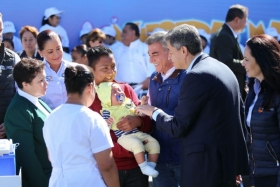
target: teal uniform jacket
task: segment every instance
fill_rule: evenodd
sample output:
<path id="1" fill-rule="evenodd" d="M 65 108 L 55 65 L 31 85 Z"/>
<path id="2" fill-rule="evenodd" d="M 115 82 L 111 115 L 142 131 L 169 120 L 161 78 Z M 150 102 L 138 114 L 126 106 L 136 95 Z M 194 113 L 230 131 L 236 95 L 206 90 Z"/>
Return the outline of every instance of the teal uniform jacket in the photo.
<path id="1" fill-rule="evenodd" d="M 8 108 L 4 119 L 4 123 L 8 139 L 12 139 L 14 143 L 20 143 L 16 150 L 16 163 L 17 175 L 21 167 L 22 174 L 22 187 L 47 187 L 48 185 L 52 169 L 51 163 L 48 159 L 47 149 L 45 143 L 42 130 L 45 120 L 47 116 L 35 106 L 32 102 L 16 93 L 10 104 Z M 47 111 L 51 112 L 51 110 L 43 101 L 39 100 L 39 101 Z"/>

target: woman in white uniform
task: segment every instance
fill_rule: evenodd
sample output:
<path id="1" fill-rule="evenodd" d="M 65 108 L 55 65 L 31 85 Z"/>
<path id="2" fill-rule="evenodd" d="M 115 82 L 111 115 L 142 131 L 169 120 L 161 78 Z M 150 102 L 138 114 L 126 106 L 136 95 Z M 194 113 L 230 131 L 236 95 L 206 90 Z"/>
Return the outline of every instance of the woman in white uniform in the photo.
<path id="1" fill-rule="evenodd" d="M 117 170 L 112 154 L 111 147 L 113 146 L 107 125 L 100 115 L 87 108 L 91 105 L 95 98 L 94 81 L 93 75 L 89 67 L 82 65 L 66 67 L 65 74 L 65 83 L 68 95 L 67 103 L 63 104 L 53 111 L 50 116 L 46 119 L 43 130 L 44 137 L 53 169 L 49 185 L 49 187 L 72 187 L 76 186 L 83 187 L 119 187 L 119 182 Z"/>
<path id="2" fill-rule="evenodd" d="M 51 30 L 57 33 L 60 37 L 62 42 L 63 50 L 68 53 L 69 53 L 69 39 L 66 31 L 60 24 L 61 19 L 61 15 L 63 12 L 54 7 L 50 7 L 52 8 L 47 8 L 45 11 L 44 16 L 42 20 L 42 26 L 39 30 L 39 32 L 46 30 Z"/>
<path id="3" fill-rule="evenodd" d="M 46 79 L 48 83 L 48 87 L 46 95 L 41 98 L 51 109 L 54 109 L 60 105 L 66 102 L 67 98 L 67 95 L 64 82 L 64 74 L 65 68 L 72 64 L 72 62 L 67 61 L 63 59 L 63 54 L 62 45 L 58 35 L 54 31 L 48 30 L 40 32 L 37 38 L 38 51 L 44 59 L 46 75 Z"/>

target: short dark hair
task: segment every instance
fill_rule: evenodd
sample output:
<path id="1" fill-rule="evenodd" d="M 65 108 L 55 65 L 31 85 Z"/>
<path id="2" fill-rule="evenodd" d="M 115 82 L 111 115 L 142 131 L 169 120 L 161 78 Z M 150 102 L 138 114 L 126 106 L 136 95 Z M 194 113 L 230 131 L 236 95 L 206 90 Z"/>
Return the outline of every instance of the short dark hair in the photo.
<path id="1" fill-rule="evenodd" d="M 89 48 L 90 46 L 89 42 L 91 41 L 94 42 L 97 40 L 100 40 L 100 38 L 103 42 L 106 38 L 106 35 L 105 34 L 101 29 L 97 28 L 95 29 L 94 29 L 88 33 L 86 40 L 86 44 Z"/>
<path id="2" fill-rule="evenodd" d="M 88 65 L 94 69 L 95 71 L 95 66 L 100 59 L 101 57 L 105 56 L 109 56 L 113 54 L 111 50 L 110 49 L 106 47 L 101 45 L 102 46 L 97 46 L 89 49 L 87 53 L 88 63 Z"/>
<path id="3" fill-rule="evenodd" d="M 127 26 L 127 25 L 130 26 L 130 29 L 135 31 L 135 34 L 138 38 L 140 35 L 139 27 L 134 23 L 130 22 L 129 22 L 124 25 Z"/>
<path id="4" fill-rule="evenodd" d="M 58 34 L 53 31 L 49 30 L 45 30 L 41 32 L 40 32 L 37 37 L 37 40 L 38 48 L 40 51 L 44 50 L 45 45 L 47 41 L 52 40 L 50 39 L 57 37 L 60 41 L 60 38 Z"/>
<path id="5" fill-rule="evenodd" d="M 79 64 L 80 65 L 72 66 L 68 66 L 65 70 L 65 80 L 64 80 L 66 88 L 67 94 L 72 93 L 77 93 L 81 96 L 84 90 L 87 85 L 94 82 L 94 76 L 92 72 L 91 68 L 85 65 Z"/>
<path id="6" fill-rule="evenodd" d="M 189 52 L 190 54 L 195 55 L 201 52 L 202 52 L 202 43 L 199 34 L 197 30 L 194 26 L 186 24 L 182 24 L 182 25 L 177 26 L 170 30 L 168 32 L 165 37 L 166 41 L 169 41 L 170 45 L 174 47 L 178 50 L 183 46 L 185 46 Z"/>
<path id="7" fill-rule="evenodd" d="M 22 58 L 21 61 L 16 64 L 13 70 L 13 76 L 19 88 L 22 89 L 23 87 L 22 82 L 31 83 L 33 79 L 37 76 L 38 73 L 44 70 L 44 66 L 45 66 L 43 62 L 39 60 L 31 58 Z"/>
<path id="8" fill-rule="evenodd" d="M 10 44 L 14 49 L 14 44 L 13 40 L 8 38 L 4 38 L 2 41 L 2 42 L 6 42 L 5 41 L 9 43 L 10 43 Z"/>
<path id="9" fill-rule="evenodd" d="M 81 54 L 82 57 L 87 54 L 87 50 L 88 52 L 87 47 L 85 44 L 81 44 L 77 46 L 72 49 L 72 53 L 74 51 L 80 54 Z"/>
<path id="10" fill-rule="evenodd" d="M 248 10 L 247 7 L 237 4 L 236 5 L 232 5 L 229 9 L 226 16 L 226 22 L 228 22 L 232 21 L 237 17 L 241 19 L 244 18 L 245 14 L 247 11 Z"/>
<path id="11" fill-rule="evenodd" d="M 280 46 L 277 40 L 269 35 L 262 34 L 260 35 L 256 35 L 251 38 L 246 42 L 246 46 L 251 50 L 251 54 L 255 59 L 256 62 L 259 66 L 264 77 L 262 84 L 266 84 L 267 85 L 265 89 L 266 89 L 264 98 L 263 107 L 264 109 L 268 109 L 272 107 L 271 104 L 272 104 L 275 93 L 280 94 Z M 249 84 L 253 84 L 255 80 L 251 79 L 250 78 Z"/>

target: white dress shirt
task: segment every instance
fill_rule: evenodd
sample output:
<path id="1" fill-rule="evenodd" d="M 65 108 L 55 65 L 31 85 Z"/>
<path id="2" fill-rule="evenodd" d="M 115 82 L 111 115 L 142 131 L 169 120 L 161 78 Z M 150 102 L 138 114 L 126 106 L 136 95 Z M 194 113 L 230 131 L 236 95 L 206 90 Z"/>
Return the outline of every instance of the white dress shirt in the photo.
<path id="1" fill-rule="evenodd" d="M 73 63 L 65 60 L 63 60 L 58 71 L 56 73 L 55 71 L 51 69 L 50 64 L 44 59 L 46 75 L 46 79 L 48 83 L 46 95 L 40 98 L 52 109 L 52 110 L 64 103 L 65 103 L 67 99 L 67 95 L 66 88 L 64 82 L 64 72 L 67 66 L 68 66 L 75 63 Z"/>
<path id="2" fill-rule="evenodd" d="M 112 45 L 105 45 L 112 50 L 114 56 L 115 58 L 115 54 L 117 53 L 118 50 L 119 52 L 119 48 L 123 47 L 124 44 L 123 43 L 118 41 L 117 39 Z"/>
<path id="3" fill-rule="evenodd" d="M 50 113 L 42 106 L 44 105 L 41 105 L 37 97 L 35 97 L 25 92 L 20 89 L 17 90 L 17 91 L 19 95 L 27 99 L 32 103 L 41 111 L 47 116 L 49 116 Z"/>
<path id="4" fill-rule="evenodd" d="M 115 56 L 117 68 L 116 80 L 120 82 L 133 83 L 141 83 L 155 71 L 155 66 L 150 63 L 148 53 L 148 48 L 147 44 L 144 43 L 137 39 L 130 44 L 130 46 L 120 45 L 120 47 L 119 48 L 115 50 Z"/>

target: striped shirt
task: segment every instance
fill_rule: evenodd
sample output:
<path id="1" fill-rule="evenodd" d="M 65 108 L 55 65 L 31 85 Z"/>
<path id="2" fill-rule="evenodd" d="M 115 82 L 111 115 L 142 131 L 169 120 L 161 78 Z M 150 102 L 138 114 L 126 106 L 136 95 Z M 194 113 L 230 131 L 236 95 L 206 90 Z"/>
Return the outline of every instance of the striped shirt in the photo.
<path id="1" fill-rule="evenodd" d="M 139 131 L 137 128 L 134 129 L 128 132 L 125 132 L 121 130 L 113 130 L 115 135 L 116 135 L 117 138 L 121 137 L 122 135 L 126 135 L 136 133 Z M 104 119 L 106 120 L 109 119 L 110 115 L 110 112 L 106 110 L 105 109 L 102 113 L 103 120 Z"/>

